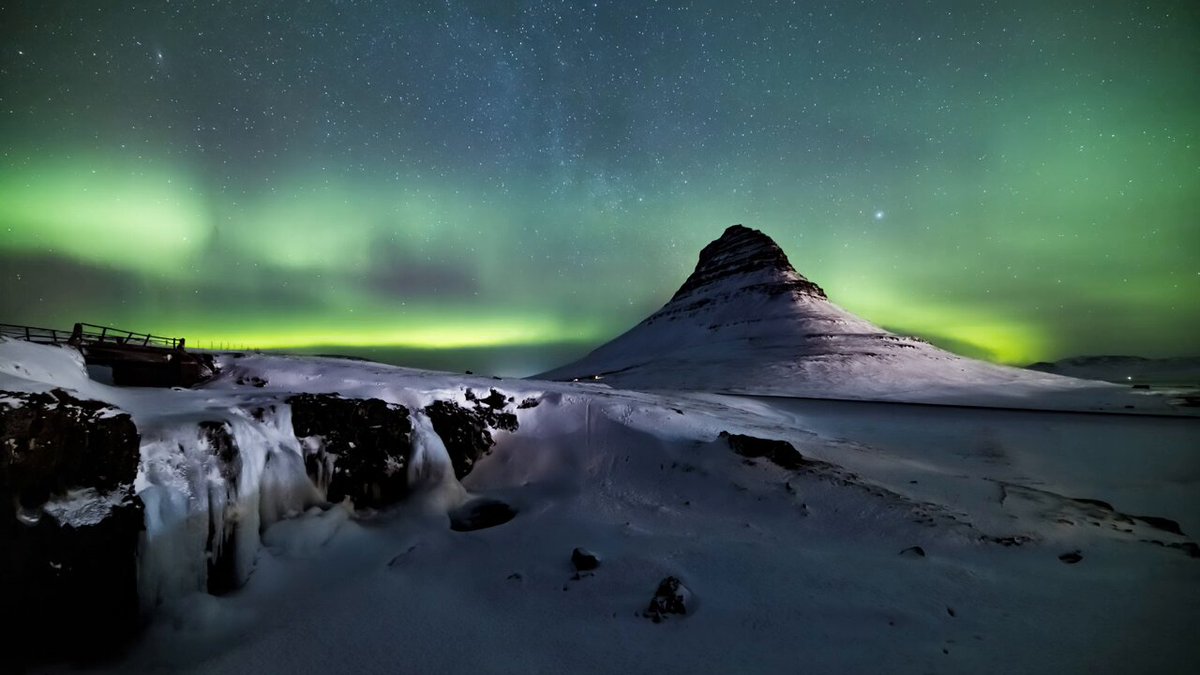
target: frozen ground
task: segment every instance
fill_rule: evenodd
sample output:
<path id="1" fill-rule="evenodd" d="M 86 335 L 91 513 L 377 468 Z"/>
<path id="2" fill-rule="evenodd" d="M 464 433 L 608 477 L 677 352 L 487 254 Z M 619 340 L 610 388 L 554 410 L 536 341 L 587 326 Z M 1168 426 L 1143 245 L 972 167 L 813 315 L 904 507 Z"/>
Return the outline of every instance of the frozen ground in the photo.
<path id="1" fill-rule="evenodd" d="M 1193 419 L 983 410 L 687 393 L 637 393 L 588 384 L 475 378 L 330 359 L 270 357 L 224 358 L 225 375 L 202 389 L 187 391 L 116 389 L 86 380 L 78 364 L 48 348 L 0 342 L 0 389 L 37 389 L 59 384 L 128 409 L 144 432 L 143 463 L 163 465 L 188 422 L 217 415 L 238 423 L 247 444 L 260 437 L 264 453 L 289 451 L 283 414 L 267 426 L 249 424 L 242 410 L 301 390 L 376 397 L 416 407 L 436 397 L 462 398 L 465 387 L 540 399 L 539 406 L 519 411 L 520 430 L 497 436 L 498 445 L 462 483 L 468 494 L 501 498 L 520 509 L 516 518 L 498 528 L 451 532 L 445 511 L 469 496 L 437 469 L 440 445 L 416 416 L 428 479 L 418 496 L 384 513 L 362 513 L 342 504 L 316 509 L 264 525 L 247 585 L 226 597 L 210 597 L 172 573 L 189 565 L 166 523 L 184 517 L 189 500 L 170 472 L 142 476 L 141 490 L 158 490 L 161 522 L 148 533 L 148 568 L 162 594 L 147 633 L 125 660 L 101 668 L 113 672 L 762 672 L 1026 672 L 1192 672 L 1200 647 L 1200 561 L 1185 548 L 1200 527 L 1200 421 Z M 812 463 L 795 472 L 733 453 L 719 431 L 790 441 Z M 641 616 L 661 578 L 678 576 L 695 594 L 691 612 L 656 624 Z M 579 546 L 600 556 L 600 568 L 575 580 L 569 556 Z M 1176 520 L 1184 535 L 1163 530 L 1164 522 L 1135 515 Z M 265 378 L 263 388 L 236 385 L 237 377 Z"/>

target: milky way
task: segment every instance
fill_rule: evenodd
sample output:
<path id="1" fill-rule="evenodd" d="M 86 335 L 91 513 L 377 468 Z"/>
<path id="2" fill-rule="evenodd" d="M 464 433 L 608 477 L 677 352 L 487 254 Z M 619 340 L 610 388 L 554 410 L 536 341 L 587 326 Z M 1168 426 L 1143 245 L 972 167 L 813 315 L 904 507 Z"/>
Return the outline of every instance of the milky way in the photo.
<path id="1" fill-rule="evenodd" d="M 1200 16 L 1195 2 L 414 2 L 103 3 L 28 1 L 0 8 L 0 322 L 63 326 L 82 320 L 189 337 L 190 343 L 277 348 L 390 348 L 417 362 L 455 367 L 492 353 L 493 368 L 532 372 L 619 333 L 663 303 L 694 265 L 698 250 L 731 223 L 744 223 L 774 236 L 801 272 L 826 288 L 832 300 L 892 330 L 920 335 L 962 353 L 1013 363 L 1084 353 L 1180 354 L 1194 350 L 1200 310 Z M 475 353 L 460 363 L 445 354 Z"/>

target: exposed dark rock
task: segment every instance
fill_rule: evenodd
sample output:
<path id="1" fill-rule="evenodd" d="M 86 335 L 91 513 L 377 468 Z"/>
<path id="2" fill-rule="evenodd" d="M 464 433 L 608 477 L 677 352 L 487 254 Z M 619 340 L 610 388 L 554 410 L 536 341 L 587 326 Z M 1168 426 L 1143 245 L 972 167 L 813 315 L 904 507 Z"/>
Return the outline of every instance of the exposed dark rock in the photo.
<path id="1" fill-rule="evenodd" d="M 469 474 L 475 462 L 490 451 L 495 442 L 492 437 L 485 419 L 480 415 L 451 401 L 439 400 L 425 407 L 425 412 L 429 417 L 435 431 L 442 440 L 450 457 L 456 476 L 461 479 Z"/>
<path id="2" fill-rule="evenodd" d="M 208 498 L 209 527 L 206 543 L 207 569 L 206 583 L 208 592 L 215 595 L 227 593 L 237 589 L 241 584 L 236 565 L 239 519 L 234 511 L 226 511 L 226 505 L 235 503 L 238 498 L 237 489 L 242 463 L 239 449 L 227 423 L 220 421 L 201 421 L 199 425 L 201 437 L 208 445 L 217 462 L 218 471 L 223 479 L 222 483 L 210 483 Z"/>
<path id="3" fill-rule="evenodd" d="M 225 465 L 230 465 L 239 460 L 239 451 L 228 424 L 222 421 L 203 421 L 198 424 L 202 435 L 210 444 L 214 455 Z M 240 472 L 238 467 L 227 468 L 222 465 L 221 474 L 227 480 L 234 479 Z M 263 417 L 257 416 L 258 421 L 262 421 Z"/>
<path id="4" fill-rule="evenodd" d="M 135 635 L 140 625 L 137 592 L 137 550 L 143 524 L 142 503 L 131 493 L 139 458 L 140 437 L 130 417 L 101 402 L 78 399 L 60 388 L 48 393 L 0 393 L 17 404 L 0 404 L 0 595 L 4 606 L 13 609 L 6 624 L 2 663 L 18 670 L 34 661 L 59 660 L 87 661 L 114 655 Z"/>
<path id="5" fill-rule="evenodd" d="M 33 525 L 18 522 L 9 500 L 0 502 L 0 594 L 5 605 L 14 611 L 6 622 L 3 661 L 18 666 L 23 662 L 69 661 L 86 662 L 115 656 L 135 637 L 141 625 L 137 587 L 137 555 L 143 523 L 142 502 L 135 496 L 129 495 L 98 523 L 76 526 L 62 524 L 45 514 Z"/>
<path id="6" fill-rule="evenodd" d="M 491 430 L 517 431 L 518 421 L 515 414 L 505 411 L 508 401 L 502 394 L 493 389 L 487 398 L 479 399 L 469 392 L 468 401 L 474 402 L 474 408 L 466 408 L 452 401 L 440 400 L 426 406 L 424 411 L 429 417 L 435 431 L 442 440 L 451 459 L 456 476 L 461 479 L 470 473 L 476 461 L 488 453 L 495 442 L 491 434 Z"/>
<path id="7" fill-rule="evenodd" d="M 1162 517 L 1133 515 L 1133 519 L 1141 521 L 1154 528 L 1178 535 L 1185 536 L 1180 526 L 1176 521 Z"/>
<path id="8" fill-rule="evenodd" d="M 763 439 L 745 435 L 731 434 L 726 431 L 721 431 L 720 438 L 726 439 L 732 449 L 739 455 L 749 458 L 764 458 L 781 467 L 788 470 L 799 470 L 809 464 L 790 442 L 779 440 Z"/>
<path id="9" fill-rule="evenodd" d="M 331 502 L 350 497 L 356 506 L 377 508 L 391 504 L 409 493 L 407 468 L 412 454 L 412 425 L 407 408 L 377 399 L 346 399 L 334 394 L 300 394 L 286 399 L 292 409 L 292 424 L 297 439 L 320 438 L 319 442 L 309 444 L 305 463 L 310 477 Z"/>
<path id="10" fill-rule="evenodd" d="M 505 395 L 493 388 L 490 391 L 488 396 L 480 398 L 477 397 L 472 390 L 468 388 L 465 393 L 465 397 L 468 401 L 475 402 L 486 406 L 494 410 L 500 410 L 506 407 L 509 400 Z"/>
<path id="11" fill-rule="evenodd" d="M 919 546 L 911 546 L 900 551 L 898 555 L 914 558 L 923 558 L 927 556 L 923 548 Z"/>
<path id="12" fill-rule="evenodd" d="M 1085 505 L 1095 506 L 1107 511 L 1115 511 L 1114 507 L 1109 503 L 1103 500 L 1088 498 L 1069 498 L 1078 503 Z"/>
<path id="13" fill-rule="evenodd" d="M 258 376 L 239 376 L 235 381 L 236 384 L 246 386 L 252 386 L 258 388 L 262 388 L 266 386 L 267 380 Z"/>
<path id="14" fill-rule="evenodd" d="M 517 513 L 516 509 L 506 503 L 494 499 L 480 498 L 471 501 L 450 512 L 451 526 L 452 530 L 461 532 L 479 530 L 497 526 L 508 522 L 514 518 Z"/>
<path id="15" fill-rule="evenodd" d="M 1139 522 L 1153 528 L 1181 536 L 1186 536 L 1177 522 L 1171 519 L 1157 516 L 1135 515 L 1118 511 L 1111 503 L 1099 499 L 1070 497 L 1049 491 L 1011 483 L 1001 482 L 1002 497 L 1001 504 L 1010 496 L 1014 496 L 1037 503 L 1052 510 L 1058 522 L 1071 523 L 1080 523 L 1087 522 L 1095 526 L 1105 525 L 1123 532 L 1132 532 L 1135 525 Z"/>
<path id="16" fill-rule="evenodd" d="M 1170 548 L 1175 548 L 1185 552 L 1192 558 L 1200 558 L 1200 546 L 1195 542 L 1178 542 L 1166 545 Z"/>
<path id="17" fill-rule="evenodd" d="M 63 389 L 55 389 L 48 393 L 22 393 L 0 392 L 5 397 L 22 402 L 15 407 L 0 404 L 0 489 L 18 498 L 23 507 L 35 507 L 70 488 L 89 487 L 106 493 L 134 480 L 139 459 L 139 434 L 129 415 L 101 402 L 77 399 Z"/>
<path id="18" fill-rule="evenodd" d="M 1167 543 L 1160 540 L 1147 540 L 1143 539 L 1142 542 L 1152 544 L 1163 547 L 1179 550 L 1187 554 L 1193 558 L 1200 558 L 1200 546 L 1195 542 L 1177 542 Z"/>
<path id="19" fill-rule="evenodd" d="M 593 553 L 585 549 L 579 548 L 575 548 L 572 553 L 571 557 L 571 561 L 575 569 L 579 572 L 584 572 L 593 570 L 599 567 L 600 563 L 600 558 Z"/>
<path id="20" fill-rule="evenodd" d="M 998 536 L 983 535 L 980 538 L 984 541 L 1001 545 L 1006 547 L 1021 546 L 1034 541 L 1032 537 L 1024 535 Z"/>
<path id="21" fill-rule="evenodd" d="M 797 273 L 780 247 L 768 236 L 757 230 L 734 224 L 701 251 L 696 268 L 672 298 L 672 302 L 687 296 L 697 289 L 735 277 L 763 271 L 770 273 L 769 280 L 755 285 L 751 289 L 773 295 L 791 293 L 821 298 L 827 297 L 821 288 Z"/>
<path id="22" fill-rule="evenodd" d="M 686 615 L 692 602 L 692 592 L 679 579 L 673 576 L 669 576 L 661 581 L 643 616 L 652 619 L 656 624 L 671 615 Z"/>
<path id="23" fill-rule="evenodd" d="M 1065 553 L 1058 556 L 1059 560 L 1067 564 L 1075 564 L 1081 561 L 1084 558 L 1079 550 Z"/>
<path id="24" fill-rule="evenodd" d="M 522 400 L 517 406 L 518 409 L 530 409 L 538 406 L 541 400 L 534 397 L 529 397 Z"/>

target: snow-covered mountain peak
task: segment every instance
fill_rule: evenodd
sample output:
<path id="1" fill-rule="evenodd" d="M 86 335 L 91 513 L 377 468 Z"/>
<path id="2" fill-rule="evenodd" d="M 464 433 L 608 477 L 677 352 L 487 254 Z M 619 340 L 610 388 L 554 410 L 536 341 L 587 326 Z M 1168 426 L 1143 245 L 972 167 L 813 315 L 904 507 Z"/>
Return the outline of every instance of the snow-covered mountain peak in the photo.
<path id="1" fill-rule="evenodd" d="M 685 301 L 689 298 L 704 296 L 716 286 L 726 293 L 734 290 L 757 292 L 772 296 L 792 293 L 824 299 L 826 295 L 821 288 L 796 272 L 784 252 L 771 238 L 760 231 L 739 224 L 729 227 L 720 237 L 709 244 L 701 251 L 696 268 L 672 298 L 672 302 Z"/>
<path id="2" fill-rule="evenodd" d="M 675 389 L 796 396 L 1058 407 L 1076 405 L 1065 400 L 1032 403 L 1032 399 L 1073 397 L 1083 387 L 1099 385 L 969 359 L 941 350 L 917 338 L 894 334 L 830 302 L 822 288 L 795 271 L 784 252 L 767 234 L 736 224 L 702 249 L 695 270 L 665 305 L 636 326 L 577 361 L 537 376 L 546 379 L 602 379 L 612 386 L 639 389 Z"/>

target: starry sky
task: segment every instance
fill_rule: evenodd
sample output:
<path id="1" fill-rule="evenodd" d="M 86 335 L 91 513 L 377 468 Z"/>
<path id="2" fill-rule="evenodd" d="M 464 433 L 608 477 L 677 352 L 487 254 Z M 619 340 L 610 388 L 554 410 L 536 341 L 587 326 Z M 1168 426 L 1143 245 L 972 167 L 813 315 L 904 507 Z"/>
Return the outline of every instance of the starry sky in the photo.
<path id="1" fill-rule="evenodd" d="M 665 302 L 690 271 L 701 247 L 735 222 L 763 230 L 837 303 L 889 329 L 922 336 L 960 353 L 1015 364 L 1078 354 L 1122 353 L 1161 356 L 1195 353 L 1200 319 L 1200 8 L 1196 1 L 691 1 L 411 0 L 404 2 L 93 2 L 28 0 L 0 6 L 0 322 L 68 327 L 78 320 L 189 338 L 190 344 L 366 353 L 418 365 L 526 374 L 555 365 L 620 333 Z"/>

